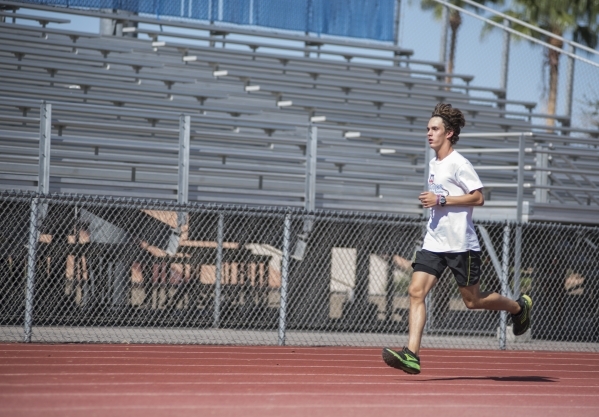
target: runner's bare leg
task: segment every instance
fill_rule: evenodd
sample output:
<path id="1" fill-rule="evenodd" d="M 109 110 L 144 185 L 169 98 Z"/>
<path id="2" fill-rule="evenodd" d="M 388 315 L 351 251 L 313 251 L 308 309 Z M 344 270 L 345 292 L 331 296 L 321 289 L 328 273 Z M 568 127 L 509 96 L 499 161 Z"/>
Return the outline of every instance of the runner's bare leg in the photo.
<path id="1" fill-rule="evenodd" d="M 437 278 L 433 275 L 421 271 L 417 271 L 412 274 L 411 282 L 409 288 L 410 303 L 409 312 L 409 334 L 408 349 L 419 356 L 422 335 L 426 321 L 426 310 L 425 299 L 427 295 L 437 282 Z"/>
<path id="2" fill-rule="evenodd" d="M 515 301 L 501 295 L 495 292 L 481 292 L 479 282 L 477 284 L 465 287 L 460 287 L 459 289 L 465 304 L 469 309 L 480 309 L 493 310 L 497 311 L 502 310 L 506 311 L 512 314 L 517 314 L 520 310 L 519 304 Z"/>

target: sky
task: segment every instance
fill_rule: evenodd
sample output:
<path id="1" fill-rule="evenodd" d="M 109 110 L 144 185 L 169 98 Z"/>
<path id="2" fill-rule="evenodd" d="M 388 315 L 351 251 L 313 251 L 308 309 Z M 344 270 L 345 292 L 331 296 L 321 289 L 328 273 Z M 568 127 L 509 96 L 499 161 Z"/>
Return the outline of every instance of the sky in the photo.
<path id="1" fill-rule="evenodd" d="M 461 28 L 458 33 L 458 42 L 454 73 L 473 75 L 475 79 L 470 83 L 477 86 L 500 87 L 501 63 L 503 35 L 499 30 L 491 31 L 486 37 L 480 37 L 484 23 L 474 17 L 463 15 Z M 546 112 L 547 80 L 547 66 L 545 65 L 544 48 L 534 45 L 527 41 L 511 42 L 507 89 L 507 99 L 537 102 L 536 112 L 542 113 Z M 398 45 L 414 50 L 413 58 L 432 61 L 440 61 L 442 21 L 436 19 L 431 11 L 422 10 L 418 0 L 402 0 Z M 599 100 L 599 68 L 582 62 L 575 62 L 574 106 L 574 125 L 583 128 L 593 127 L 583 113 L 586 98 Z M 68 18 L 72 22 L 70 26 L 73 30 L 97 32 L 100 28 L 98 19 L 69 14 L 63 15 L 49 13 L 37 10 L 29 10 L 28 14 L 49 15 Z M 565 97 L 567 66 L 567 57 L 562 57 L 560 63 L 560 75 L 557 113 L 563 114 L 565 107 Z M 585 54 L 584 57 L 599 63 L 599 56 L 590 56 Z M 56 23 L 54 27 L 65 27 Z"/>

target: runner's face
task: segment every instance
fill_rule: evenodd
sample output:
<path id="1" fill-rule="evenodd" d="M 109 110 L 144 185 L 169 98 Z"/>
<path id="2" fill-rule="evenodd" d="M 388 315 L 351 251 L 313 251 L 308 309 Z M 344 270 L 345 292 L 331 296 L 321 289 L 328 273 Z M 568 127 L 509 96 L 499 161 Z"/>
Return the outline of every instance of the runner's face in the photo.
<path id="1" fill-rule="evenodd" d="M 436 153 L 444 146 L 451 146 L 451 143 L 449 139 L 454 133 L 451 131 L 447 131 L 444 126 L 443 121 L 440 117 L 432 117 L 429 121 L 427 128 L 427 136 L 429 145 Z"/>

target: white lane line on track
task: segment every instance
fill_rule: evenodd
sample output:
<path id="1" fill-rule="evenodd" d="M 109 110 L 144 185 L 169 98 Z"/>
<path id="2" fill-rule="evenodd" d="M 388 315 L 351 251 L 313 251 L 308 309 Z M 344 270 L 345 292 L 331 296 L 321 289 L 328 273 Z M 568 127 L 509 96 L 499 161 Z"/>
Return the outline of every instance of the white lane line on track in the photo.
<path id="1" fill-rule="evenodd" d="M 0 369 L 4 368 L 58 368 L 56 373 L 46 372 L 42 373 L 34 372 L 0 372 L 2 376 L 20 375 L 24 376 L 57 375 L 177 375 L 209 375 L 213 372 L 203 372 L 202 369 L 213 368 L 222 369 L 217 375 L 231 375 L 238 374 L 243 375 L 243 373 L 225 372 L 230 368 L 235 369 L 242 368 L 246 369 L 259 368 L 288 369 L 340 369 L 336 366 L 301 365 L 296 366 L 284 365 L 279 366 L 275 365 L 259 365 L 245 364 L 227 365 L 223 364 L 205 365 L 184 364 L 174 365 L 149 363 L 145 364 L 24 364 L 16 365 L 8 364 L 0 365 Z M 577 375 L 586 374 L 599 376 L 599 370 L 578 370 L 550 368 L 546 367 L 520 368 L 512 370 L 504 368 L 486 368 L 476 367 L 476 374 L 487 373 L 504 374 L 508 371 L 518 375 L 525 373 L 531 374 L 556 375 L 560 377 L 564 375 Z M 145 367 L 154 369 L 161 368 L 171 369 L 176 368 L 197 368 L 198 372 L 194 373 L 162 372 L 144 372 L 134 371 L 135 367 Z M 352 367 L 350 369 L 373 370 L 380 370 L 382 373 L 370 374 L 359 374 L 366 376 L 390 376 L 390 369 L 381 365 L 369 367 L 360 366 Z M 464 371 L 464 367 L 437 367 L 427 366 L 425 371 L 429 374 L 439 371 Z M 356 376 L 352 373 L 288 373 L 292 375 L 321 376 Z M 110 372 L 86 371 L 85 368 L 115 367 L 123 368 L 123 372 Z M 58 369 L 66 366 L 80 368 L 82 371 L 59 372 Z M 252 371 L 250 375 L 282 375 L 286 373 L 265 373 Z M 451 376 L 471 377 L 472 375 Z"/>
<path id="2" fill-rule="evenodd" d="M 177 397 L 181 396 L 186 397 L 231 397 L 231 392 L 162 392 L 158 393 L 154 392 L 120 392 L 98 393 L 84 393 L 70 392 L 61 394 L 53 393 L 25 392 L 27 393 L 0 393 L 0 398 L 5 397 L 30 397 L 34 398 L 45 397 L 55 398 L 61 396 L 65 396 L 71 398 L 80 397 L 84 398 L 91 397 L 118 397 L 122 396 L 129 397 Z M 285 391 L 263 393 L 265 395 L 287 397 L 297 396 L 301 397 L 305 396 L 324 397 L 349 397 L 364 396 L 369 398 L 378 396 L 398 398 L 398 392 L 346 392 L 334 393 L 319 391 L 311 392 Z M 506 392 L 484 392 L 476 391 L 476 397 L 508 397 L 512 398 L 516 396 L 529 398 L 530 397 L 555 397 L 555 393 L 523 393 L 522 391 Z M 457 393 L 453 390 L 446 392 L 401 392 L 402 397 L 455 397 Z M 597 400 L 597 405 L 599 405 L 599 400 L 596 393 L 583 394 L 577 393 L 569 393 L 563 397 L 572 398 L 591 398 Z M 260 393 L 254 392 L 236 392 L 235 397 L 254 397 Z"/>
<path id="3" fill-rule="evenodd" d="M 39 412 L 63 411 L 65 412 L 127 410 L 135 411 L 140 410 L 205 410 L 216 409 L 240 411 L 244 406 L 236 404 L 222 404 L 208 405 L 196 404 L 192 405 L 176 404 L 169 404 L 165 405 L 119 405 L 85 406 L 35 407 L 3 408 L 3 411 L 22 412 L 34 411 Z M 350 403 L 328 403 L 310 404 L 306 403 L 301 405 L 302 409 L 337 408 L 386 408 L 391 407 L 395 409 L 415 409 L 422 410 L 423 405 L 419 403 L 410 404 L 405 402 L 400 405 L 395 401 L 391 403 L 368 404 Z M 593 405 L 588 406 L 571 404 L 567 405 L 534 405 L 535 411 L 541 409 L 551 411 L 558 409 L 564 411 L 565 415 L 572 415 L 571 410 L 594 410 L 599 408 Z M 279 409 L 285 409 L 298 410 L 298 404 L 251 404 L 252 410 L 261 409 L 268 411 Z M 454 408 L 463 409 L 465 404 L 445 403 L 426 404 L 427 408 L 443 409 L 448 408 Z M 521 414 L 523 409 L 522 405 L 501 404 L 502 410 L 514 410 Z M 489 404 L 479 404 L 469 401 L 468 408 L 474 408 L 489 409 Z"/>
<path id="4" fill-rule="evenodd" d="M 68 356 L 63 352 L 48 353 L 41 355 L 22 355 L 4 356 L 0 355 L 0 360 L 9 359 L 21 360 L 42 359 L 46 359 L 51 358 L 56 360 L 61 359 L 126 359 L 130 360 L 145 359 L 150 359 L 148 356 L 140 357 L 137 355 L 132 355 L 133 352 L 124 352 L 120 355 L 100 356 L 90 356 L 86 352 L 79 355 Z M 454 363 L 472 363 L 473 359 L 478 359 L 498 361 L 504 361 L 510 364 L 530 364 L 530 359 L 524 358 L 492 357 L 485 356 L 475 357 L 445 357 L 425 355 L 427 363 L 439 363 L 447 362 L 442 359 L 449 359 Z M 348 359 L 339 359 L 339 355 L 330 355 L 332 358 L 325 356 L 321 359 L 311 356 L 304 359 L 301 355 L 291 354 L 279 355 L 261 355 L 261 357 L 249 359 L 247 360 L 270 360 L 303 361 L 308 360 L 316 362 L 348 362 Z M 176 355 L 154 352 L 157 356 L 151 357 L 157 359 L 182 360 L 216 360 L 221 359 L 231 360 L 230 356 L 225 355 L 221 352 L 216 355 L 197 355 L 194 357 L 176 357 Z M 595 355 L 590 358 L 569 358 L 568 363 L 563 365 L 569 366 L 573 363 L 577 365 L 578 361 L 595 363 L 599 366 L 599 355 Z M 371 362 L 373 359 L 380 360 L 380 354 L 367 356 L 363 355 L 358 357 L 354 355 L 345 355 L 351 358 L 351 362 Z M 546 362 L 555 364 L 555 358 L 551 358 L 535 357 L 535 362 L 540 364 Z M 243 360 L 237 355 L 237 359 Z M 138 353 L 147 353 L 145 352 L 135 352 Z M 242 354 L 241 356 L 250 356 Z"/>
<path id="5" fill-rule="evenodd" d="M 380 355 L 380 348 L 362 348 L 328 347 L 324 348 L 288 347 L 275 348 L 266 346 L 262 347 L 230 346 L 203 348 L 195 346 L 191 347 L 168 346 L 163 349 L 156 349 L 156 347 L 139 345 L 126 347 L 107 345 L 107 349 L 91 349 L 73 348 L 66 346 L 48 345 L 48 348 L 42 347 L 31 347 L 20 345 L 18 349 L 4 349 L 0 348 L 0 352 L 20 353 L 29 352 L 38 352 L 50 353 L 54 352 L 87 354 L 92 353 L 128 353 L 139 352 L 165 354 L 165 350 L 174 354 L 222 354 L 229 351 L 237 354 L 242 350 L 244 355 L 253 355 L 257 356 L 266 355 L 281 355 L 334 356 L 355 356 L 354 352 L 364 354 L 372 350 L 371 355 L 376 356 Z M 513 355 L 518 358 L 525 357 L 553 359 L 557 356 L 562 357 L 565 352 L 527 351 L 504 351 L 499 354 L 494 350 L 482 351 L 470 351 L 458 349 L 453 351 L 447 350 L 438 350 L 422 349 L 423 355 L 440 358 L 452 358 L 461 357 L 469 359 L 473 358 L 492 359 L 510 359 Z M 587 358 L 580 358 L 599 362 L 599 356 L 594 352 L 567 352 L 569 358 L 580 356 Z M 322 350 L 335 350 L 335 352 L 326 353 Z M 192 350 L 186 352 L 180 350 Z M 56 351 L 58 347 L 62 348 Z M 253 352 L 247 350 L 255 350 Z"/>
<path id="6" fill-rule="evenodd" d="M 306 373 L 298 374 L 267 373 L 253 374 L 249 375 L 246 373 L 204 373 L 200 374 L 194 373 L 182 373 L 147 373 L 134 375 L 117 373 L 39 373 L 34 375 L 30 374 L 3 374 L 2 377 L 14 377 L 18 378 L 25 377 L 51 377 L 55 378 L 60 377 L 95 377 L 102 376 L 147 378 L 148 376 L 157 377 L 166 377 L 170 378 L 175 377 L 217 377 L 221 378 L 240 377 L 251 377 L 253 382 L 258 377 L 279 378 L 290 378 L 295 380 L 299 377 L 344 378 L 350 378 L 369 379 L 378 378 L 384 380 L 388 385 L 391 378 L 395 384 L 405 382 L 411 384 L 417 382 L 421 383 L 428 382 L 440 382 L 438 381 L 429 381 L 434 378 L 439 379 L 444 378 L 450 382 L 466 378 L 476 381 L 479 386 L 481 381 L 491 380 L 502 377 L 484 375 L 479 377 L 454 375 L 442 376 L 427 376 L 426 379 L 415 377 L 410 377 L 398 374 L 394 375 L 347 374 L 310 374 Z M 560 377 L 555 379 L 559 381 L 579 381 L 588 380 L 596 382 L 598 378 L 590 378 L 578 377 L 574 378 Z M 513 383 L 513 381 L 494 381 L 496 382 Z M 528 374 L 520 377 L 530 377 Z"/>
<path id="7" fill-rule="evenodd" d="M 20 367 L 87 366 L 146 366 L 169 367 L 185 367 L 189 366 L 198 367 L 215 367 L 224 368 L 247 367 L 281 366 L 297 368 L 321 368 L 325 369 L 334 368 L 339 368 L 341 364 L 325 365 L 317 364 L 313 365 L 309 365 L 302 361 L 297 364 L 293 364 L 297 361 L 287 361 L 279 359 L 264 360 L 268 363 L 255 363 L 256 359 L 237 359 L 237 363 L 226 362 L 210 363 L 163 363 L 150 361 L 146 358 L 139 358 L 139 360 L 146 360 L 146 362 L 137 363 L 107 362 L 100 361 L 94 362 L 89 361 L 80 363 L 69 362 L 75 359 L 65 359 L 58 363 L 4 363 L 0 362 L 0 367 L 5 367 L 16 366 Z M 545 364 L 534 364 L 528 363 L 526 367 L 518 366 L 515 370 L 520 371 L 537 371 L 540 366 L 545 370 L 559 370 L 563 367 L 571 368 L 575 366 L 589 368 L 593 368 L 599 372 L 599 368 L 591 365 L 570 363 L 564 364 L 560 364 L 552 363 L 550 368 Z M 426 370 L 449 369 L 465 369 L 464 367 L 455 365 L 465 364 L 473 368 L 473 362 L 470 361 L 466 362 L 452 362 L 450 366 L 438 366 L 446 363 L 439 364 L 426 362 Z M 377 362 L 375 366 L 354 366 L 359 369 L 376 369 L 381 368 L 386 369 L 381 359 L 377 359 L 377 361 L 367 361 L 367 363 Z M 497 370 L 505 370 L 510 368 L 503 367 L 499 367 L 488 368 L 483 365 L 477 364 L 476 371 Z M 180 361 L 175 358 L 163 358 L 165 360 Z M 228 358 L 216 358 L 211 361 L 225 360 Z M 344 361 L 340 364 L 353 363 L 353 361 Z M 284 365 L 278 365 L 278 362 L 285 363 Z M 583 371 L 592 371 L 592 369 Z"/>
<path id="8" fill-rule="evenodd" d="M 392 384 L 388 381 L 359 382 L 337 381 L 333 382 L 299 381 L 265 381 L 261 382 L 251 381 L 191 381 L 149 382 L 140 381 L 132 382 L 65 382 L 54 381 L 45 383 L 36 382 L 32 383 L 0 383 L 0 387 L 7 387 L 14 388 L 18 387 L 27 388 L 62 387 L 87 387 L 146 386 L 157 387 L 186 386 L 192 385 L 197 386 L 212 386 L 216 385 L 233 386 L 282 386 L 286 385 L 297 386 L 379 386 L 388 387 Z M 599 386 L 599 381 L 592 379 L 596 384 L 592 385 L 564 385 L 559 382 L 547 382 L 525 381 L 518 382 L 510 381 L 499 381 L 493 380 L 491 387 L 519 387 L 551 389 L 595 388 Z M 417 380 L 393 381 L 393 385 L 413 385 L 417 382 L 434 382 L 435 387 L 447 385 L 454 386 L 465 386 L 469 387 L 474 384 L 480 387 L 480 381 L 488 378 L 472 378 L 472 383 L 458 382 L 451 378 L 447 380 Z M 570 379 L 578 382 L 582 379 Z"/>
<path id="9" fill-rule="evenodd" d="M 104 362 L 99 359 L 95 362 L 70 362 L 74 359 L 61 358 L 60 361 L 33 363 L 0 363 L 0 375 L 2 368 L 8 368 L 15 367 L 19 368 L 34 367 L 88 367 L 108 366 L 131 367 L 167 367 L 177 368 L 181 367 L 204 368 L 219 368 L 223 369 L 234 368 L 246 368 L 283 367 L 287 369 L 303 369 L 307 368 L 326 369 L 331 369 L 343 367 L 351 367 L 351 369 L 386 369 L 381 360 L 374 365 L 372 361 L 345 361 L 331 364 L 331 361 L 323 361 L 323 364 L 316 363 L 311 365 L 278 359 L 263 360 L 256 364 L 257 359 L 238 359 L 233 363 L 224 359 L 219 363 L 183 363 L 175 358 L 167 358 L 159 362 L 150 361 L 146 358 L 138 358 L 141 362 L 130 359 L 119 362 Z M 438 370 L 463 370 L 471 368 L 478 372 L 499 370 L 517 372 L 541 372 L 545 373 L 552 372 L 594 372 L 599 374 L 599 366 L 590 364 L 572 362 L 566 363 L 553 363 L 549 364 L 535 363 L 517 364 L 511 363 L 501 368 L 484 368 L 480 362 L 452 362 L 451 366 L 442 366 L 446 363 L 435 363 L 427 362 L 423 364 L 427 371 Z M 358 365 L 358 363 L 373 364 L 370 366 Z"/>

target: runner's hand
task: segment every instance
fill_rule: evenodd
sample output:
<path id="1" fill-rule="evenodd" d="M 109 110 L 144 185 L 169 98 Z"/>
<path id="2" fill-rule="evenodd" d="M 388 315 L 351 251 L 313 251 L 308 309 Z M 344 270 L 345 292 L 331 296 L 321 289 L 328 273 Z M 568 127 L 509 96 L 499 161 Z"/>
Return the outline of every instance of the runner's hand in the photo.
<path id="1" fill-rule="evenodd" d="M 427 192 L 422 192 L 418 197 L 421 203 L 424 208 L 429 208 L 434 206 L 437 205 L 437 195 L 429 191 Z"/>

